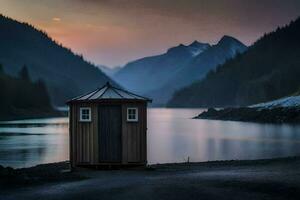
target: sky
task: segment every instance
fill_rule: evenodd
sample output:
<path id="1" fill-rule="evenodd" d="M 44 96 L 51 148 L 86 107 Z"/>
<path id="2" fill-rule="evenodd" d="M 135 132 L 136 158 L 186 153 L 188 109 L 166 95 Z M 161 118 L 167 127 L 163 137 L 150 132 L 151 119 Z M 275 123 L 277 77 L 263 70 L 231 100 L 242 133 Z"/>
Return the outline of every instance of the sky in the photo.
<path id="1" fill-rule="evenodd" d="M 143 57 L 163 53 L 169 48 L 181 43 L 188 44 L 195 40 L 215 44 L 224 35 L 231 35 L 247 45 L 250 45 L 262 35 L 288 23 L 300 15 L 300 0 L 0 0 L 0 13 L 7 16 L 23 22 L 27 22 L 45 31 L 58 42 L 71 49 L 76 53 L 81 54 L 88 60 L 98 65 L 102 64 L 112 67 L 125 64 L 130 61 Z"/>

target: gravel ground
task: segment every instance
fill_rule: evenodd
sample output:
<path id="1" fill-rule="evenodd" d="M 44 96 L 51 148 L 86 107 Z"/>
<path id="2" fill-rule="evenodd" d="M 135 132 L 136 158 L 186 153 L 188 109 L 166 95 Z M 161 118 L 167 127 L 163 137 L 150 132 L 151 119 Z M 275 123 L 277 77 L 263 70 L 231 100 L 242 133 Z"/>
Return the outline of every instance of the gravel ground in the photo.
<path id="1" fill-rule="evenodd" d="M 67 167 L 66 163 L 42 165 L 32 168 L 19 170 L 20 174 L 34 171 L 36 176 L 32 175 L 32 182 L 28 181 L 26 184 L 12 185 L 0 188 L 0 199 L 6 200 L 15 199 L 19 200 L 26 199 L 82 199 L 86 200 L 93 199 L 126 199 L 130 200 L 139 199 L 215 199 L 242 200 L 253 199 L 257 200 L 262 199 L 300 199 L 300 157 L 294 158 L 285 158 L 265 160 L 239 161 L 224 161 L 197 163 L 167 164 L 157 165 L 153 165 L 148 168 L 144 169 L 110 170 L 100 170 L 82 169 L 71 173 L 63 170 Z M 57 175 L 58 178 L 53 178 L 56 173 L 68 175 Z M 43 171 L 51 171 L 53 168 L 52 173 L 40 173 Z M 33 177 L 41 177 L 37 179 Z"/>

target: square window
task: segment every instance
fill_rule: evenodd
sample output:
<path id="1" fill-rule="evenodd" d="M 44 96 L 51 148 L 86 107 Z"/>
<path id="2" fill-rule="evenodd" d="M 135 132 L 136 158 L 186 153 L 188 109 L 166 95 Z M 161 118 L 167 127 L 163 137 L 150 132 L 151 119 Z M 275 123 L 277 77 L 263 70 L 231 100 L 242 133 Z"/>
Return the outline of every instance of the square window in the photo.
<path id="1" fill-rule="evenodd" d="M 127 108 L 127 121 L 132 122 L 137 122 L 138 120 L 138 108 Z"/>
<path id="2" fill-rule="evenodd" d="M 91 122 L 91 108 L 87 107 L 81 107 L 80 110 L 80 122 Z"/>

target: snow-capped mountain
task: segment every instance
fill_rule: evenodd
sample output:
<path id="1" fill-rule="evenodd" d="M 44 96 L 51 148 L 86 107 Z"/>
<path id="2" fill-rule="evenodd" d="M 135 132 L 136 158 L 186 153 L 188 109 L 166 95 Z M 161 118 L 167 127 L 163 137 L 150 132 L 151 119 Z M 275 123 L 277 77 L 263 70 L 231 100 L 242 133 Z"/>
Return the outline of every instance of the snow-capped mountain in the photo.
<path id="1" fill-rule="evenodd" d="M 218 65 L 222 64 L 227 60 L 234 57 L 238 53 L 244 52 L 248 48 L 242 43 L 233 37 L 227 36 L 223 36 L 218 43 L 207 48 L 200 54 L 190 61 L 187 65 L 180 69 L 170 82 L 172 84 L 176 82 L 177 88 L 181 87 L 186 86 L 194 82 L 194 81 L 202 79 L 210 70 L 215 69 Z"/>
<path id="2" fill-rule="evenodd" d="M 146 93 L 161 87 L 169 81 L 177 72 L 179 70 L 193 59 L 194 59 L 196 54 L 200 54 L 206 49 L 210 47 L 210 45 L 205 43 L 201 43 L 196 41 L 189 45 L 185 45 L 181 44 L 172 48 L 168 49 L 166 53 L 159 55 L 144 58 L 130 62 L 127 64 L 118 72 L 113 76 L 115 80 L 125 87 L 133 91 L 141 93 Z"/>
<path id="3" fill-rule="evenodd" d="M 206 43 L 201 43 L 197 41 L 194 41 L 193 43 L 188 46 L 187 47 L 189 51 L 192 55 L 193 57 L 197 56 L 203 52 L 208 48 L 210 47 L 210 45 Z"/>
<path id="4" fill-rule="evenodd" d="M 234 57 L 236 53 L 245 51 L 247 47 L 236 39 L 225 35 L 217 44 L 213 45 L 196 41 L 188 45 L 181 44 L 172 48 L 168 49 L 166 53 L 160 55 L 148 57 L 133 61 L 124 66 L 124 67 L 112 77 L 123 86 L 129 89 L 146 95 L 154 99 L 153 104 L 163 104 L 167 102 L 172 95 L 174 91 L 203 78 L 209 70 L 213 69 L 218 65 L 223 63 L 228 59 Z"/>
<path id="5" fill-rule="evenodd" d="M 279 27 L 274 31 L 265 34 L 250 46 L 247 51 L 230 60 L 224 64 L 219 66 L 218 69 L 211 73 L 203 79 L 187 87 L 176 92 L 168 103 L 168 107 L 221 107 L 244 106 L 252 105 L 261 102 L 268 102 L 268 104 L 262 104 L 259 106 L 281 106 L 296 105 L 299 97 L 295 97 L 282 98 L 295 94 L 296 92 L 299 96 L 300 80 L 300 69 L 299 65 L 300 49 L 300 18 L 297 19 L 284 27 Z M 240 43 L 229 37 L 224 37 L 220 42 L 220 49 L 228 49 L 222 52 L 230 55 L 233 52 L 235 45 Z M 214 47 L 208 49 L 197 57 L 202 57 Z M 273 102 L 269 102 L 274 100 L 275 99 L 284 98 Z"/>
<path id="6" fill-rule="evenodd" d="M 168 49 L 167 54 L 174 54 L 178 53 L 189 54 L 193 57 L 194 57 L 200 54 L 205 51 L 205 50 L 211 46 L 210 44 L 206 43 L 202 43 L 195 40 L 194 42 L 189 45 L 187 45 L 179 44 L 178 46 Z"/>

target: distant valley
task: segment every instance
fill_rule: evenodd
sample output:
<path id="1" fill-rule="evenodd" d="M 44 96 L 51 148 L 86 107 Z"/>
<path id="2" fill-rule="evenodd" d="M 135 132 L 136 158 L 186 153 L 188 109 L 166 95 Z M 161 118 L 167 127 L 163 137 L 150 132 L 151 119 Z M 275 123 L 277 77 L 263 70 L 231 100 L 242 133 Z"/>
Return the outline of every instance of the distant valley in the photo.
<path id="1" fill-rule="evenodd" d="M 104 65 L 98 65 L 97 67 L 104 73 L 108 76 L 111 77 L 113 77 L 118 71 L 122 69 L 122 67 L 118 66 L 113 67 L 109 67 Z"/>

